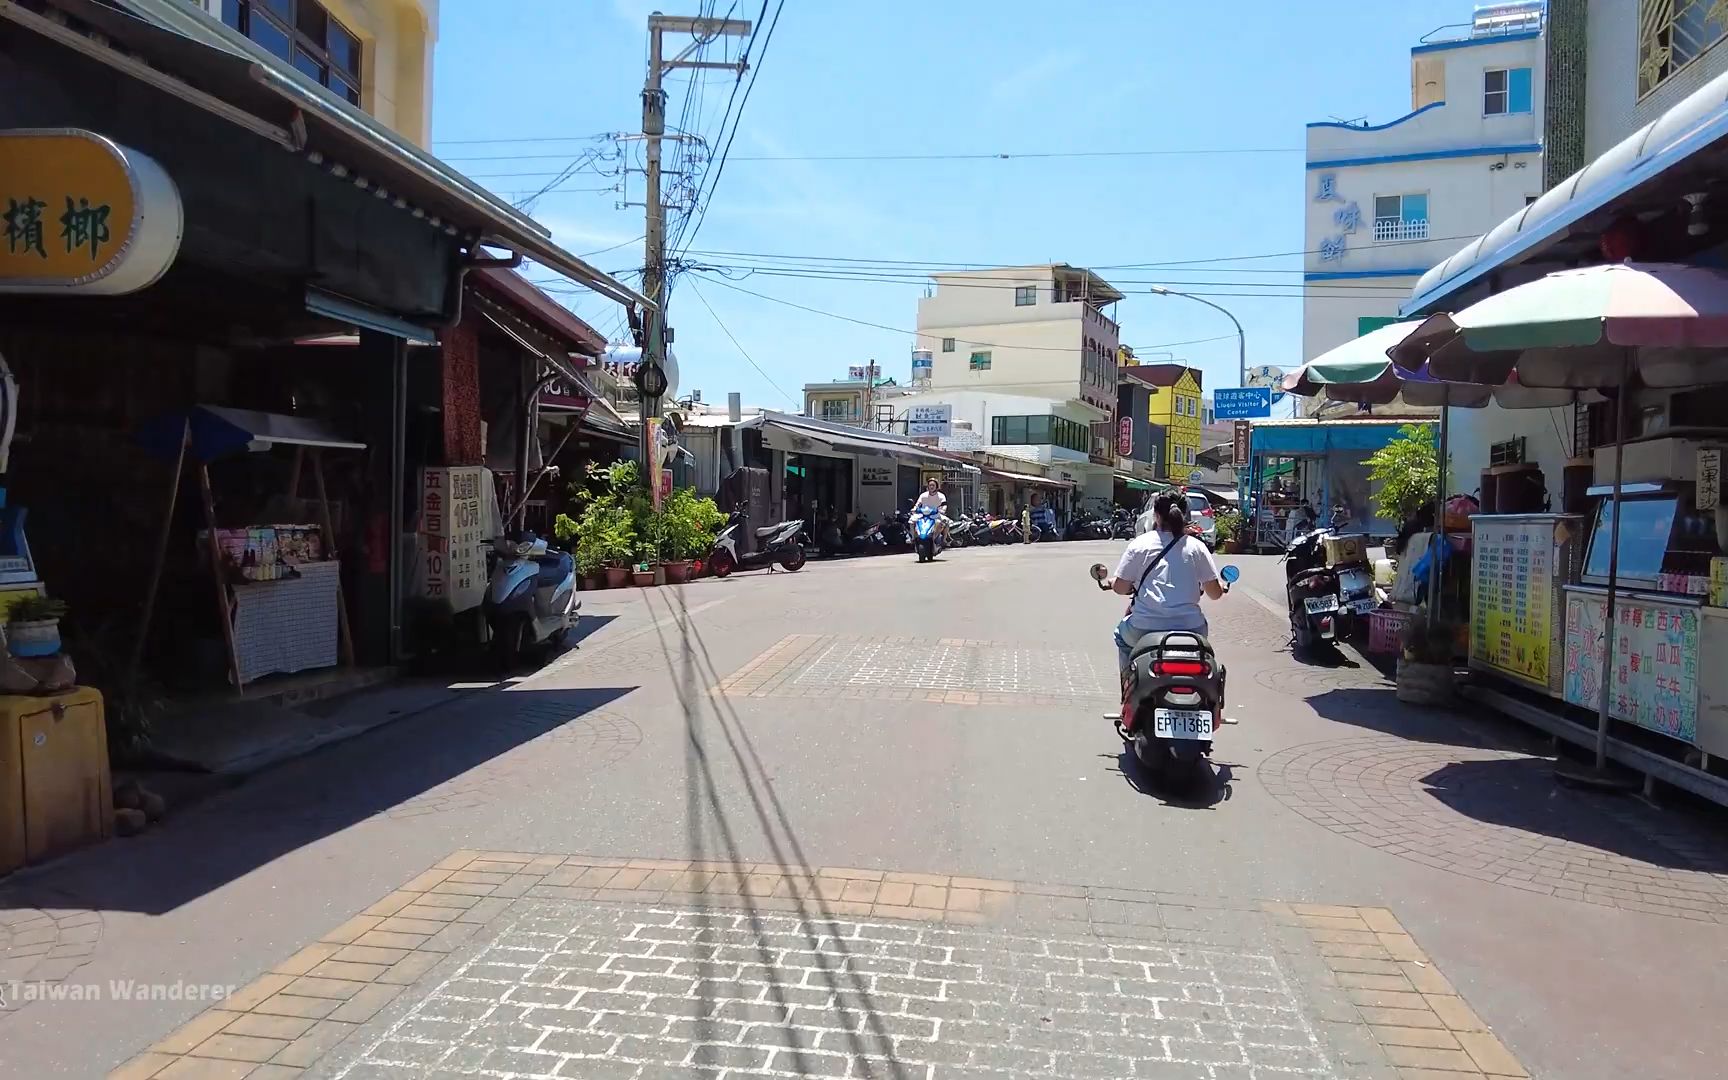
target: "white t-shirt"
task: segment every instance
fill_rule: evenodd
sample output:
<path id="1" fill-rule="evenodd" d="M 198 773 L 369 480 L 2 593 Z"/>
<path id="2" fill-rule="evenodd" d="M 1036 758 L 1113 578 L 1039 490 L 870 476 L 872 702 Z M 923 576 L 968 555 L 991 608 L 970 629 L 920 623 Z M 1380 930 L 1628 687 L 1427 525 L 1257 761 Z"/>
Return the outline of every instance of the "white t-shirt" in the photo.
<path id="1" fill-rule="evenodd" d="M 1144 583 L 1134 597 L 1130 613 L 1130 624 L 1140 630 L 1196 630 L 1207 625 L 1200 604 L 1204 583 L 1219 580 L 1216 564 L 1202 542 L 1184 533 L 1151 573 L 1146 575 L 1147 563 L 1172 540 L 1167 532 L 1151 531 L 1137 537 L 1129 544 L 1116 569 L 1114 577 L 1137 582 L 1146 574 Z"/>
<path id="2" fill-rule="evenodd" d="M 912 508 L 914 512 L 923 507 L 933 507 L 944 513 L 947 501 L 945 494 L 939 491 L 934 493 L 924 490 L 915 501 Z"/>

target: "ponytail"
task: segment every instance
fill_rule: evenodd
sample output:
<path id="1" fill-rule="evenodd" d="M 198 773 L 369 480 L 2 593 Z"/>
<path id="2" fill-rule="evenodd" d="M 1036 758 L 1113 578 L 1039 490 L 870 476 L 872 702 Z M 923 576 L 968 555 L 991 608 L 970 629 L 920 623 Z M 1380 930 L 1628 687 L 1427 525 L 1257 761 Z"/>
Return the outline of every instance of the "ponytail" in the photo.
<path id="1" fill-rule="evenodd" d="M 1185 499 L 1176 495 L 1165 493 L 1156 497 L 1153 504 L 1154 516 L 1160 529 L 1178 538 L 1185 533 L 1188 525 Z"/>

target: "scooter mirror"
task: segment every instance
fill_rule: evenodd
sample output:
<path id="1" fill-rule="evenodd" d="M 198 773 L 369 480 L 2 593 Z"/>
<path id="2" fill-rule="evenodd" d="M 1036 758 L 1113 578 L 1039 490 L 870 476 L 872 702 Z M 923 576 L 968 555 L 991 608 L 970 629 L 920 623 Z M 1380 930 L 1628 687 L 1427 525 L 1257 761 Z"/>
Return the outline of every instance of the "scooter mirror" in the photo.
<path id="1" fill-rule="evenodd" d="M 1240 576 L 1240 570 L 1234 565 L 1226 565 L 1220 568 L 1220 578 L 1227 585 L 1232 584 L 1238 580 Z"/>
<path id="2" fill-rule="evenodd" d="M 1095 563 L 1090 569 L 1091 576 L 1097 581 L 1101 583 L 1107 579 L 1109 575 L 1109 570 L 1103 563 Z"/>

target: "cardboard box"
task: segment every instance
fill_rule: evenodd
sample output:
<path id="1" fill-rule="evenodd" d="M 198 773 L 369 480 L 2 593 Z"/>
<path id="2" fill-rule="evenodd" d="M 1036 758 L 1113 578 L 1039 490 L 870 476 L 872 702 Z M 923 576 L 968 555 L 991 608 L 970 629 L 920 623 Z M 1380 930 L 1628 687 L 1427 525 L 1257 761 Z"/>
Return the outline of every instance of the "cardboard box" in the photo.
<path id="1" fill-rule="evenodd" d="M 1365 558 L 1366 540 L 1361 536 L 1344 536 L 1340 537 L 1330 537 L 1325 540 L 1326 561 L 1328 565 L 1339 565 L 1362 562 Z"/>

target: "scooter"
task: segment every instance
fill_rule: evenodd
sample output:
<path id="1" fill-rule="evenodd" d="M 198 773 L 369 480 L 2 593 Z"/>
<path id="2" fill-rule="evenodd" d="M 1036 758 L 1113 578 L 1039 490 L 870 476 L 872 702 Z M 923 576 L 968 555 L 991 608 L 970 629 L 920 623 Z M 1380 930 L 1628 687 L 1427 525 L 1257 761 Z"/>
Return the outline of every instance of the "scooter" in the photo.
<path id="1" fill-rule="evenodd" d="M 1083 510 L 1077 512 L 1070 520 L 1067 528 L 1066 539 L 1072 541 L 1108 539 L 1111 535 L 1111 523 L 1089 511 Z"/>
<path id="2" fill-rule="evenodd" d="M 569 553 L 550 549 L 545 540 L 530 532 L 519 532 L 494 540 L 496 559 L 490 576 L 483 606 L 495 656 L 506 670 L 514 668 L 528 649 L 541 646 L 558 647 L 577 620 L 580 603 L 576 598 L 575 566 Z"/>
<path id="3" fill-rule="evenodd" d="M 746 554 L 739 554 L 738 545 L 746 520 L 741 510 L 734 510 L 727 525 L 716 538 L 710 558 L 710 568 L 716 577 L 724 578 L 736 569 L 758 569 L 766 566 L 772 569 L 775 563 L 788 572 L 796 572 L 804 566 L 807 557 L 799 537 L 805 524 L 799 518 L 756 529 L 755 536 L 759 550 Z"/>
<path id="4" fill-rule="evenodd" d="M 932 561 L 943 549 L 942 533 L 939 524 L 942 514 L 936 507 L 925 506 L 917 508 L 913 513 L 911 519 L 917 562 L 922 563 Z"/>
<path id="5" fill-rule="evenodd" d="M 1118 735 L 1148 773 L 1186 788 L 1196 788 L 1211 777 L 1209 761 L 1214 733 L 1223 722 L 1224 672 L 1208 639 L 1197 633 L 1185 631 L 1149 632 L 1135 645 L 1127 668 L 1121 672 L 1122 706 L 1112 718 Z M 1110 570 L 1102 564 L 1094 564 L 1090 571 L 1099 588 L 1108 591 Z M 1227 587 L 1240 577 L 1237 566 L 1220 567 L 1220 578 Z"/>
<path id="6" fill-rule="evenodd" d="M 1330 529 L 1316 529 L 1299 535 L 1290 543 L 1283 558 L 1287 583 L 1287 602 L 1294 643 L 1297 650 L 1310 650 L 1318 646 L 1335 646 L 1335 642 L 1354 628 L 1356 620 L 1364 617 L 1379 605 L 1374 593 L 1372 572 L 1364 562 L 1333 566 L 1326 564 L 1325 541 L 1336 534 Z"/>

